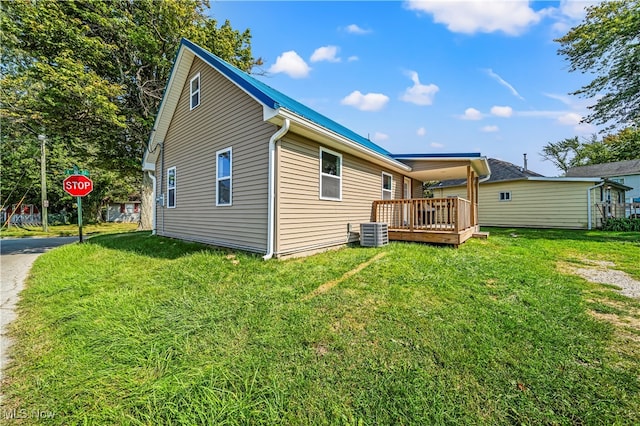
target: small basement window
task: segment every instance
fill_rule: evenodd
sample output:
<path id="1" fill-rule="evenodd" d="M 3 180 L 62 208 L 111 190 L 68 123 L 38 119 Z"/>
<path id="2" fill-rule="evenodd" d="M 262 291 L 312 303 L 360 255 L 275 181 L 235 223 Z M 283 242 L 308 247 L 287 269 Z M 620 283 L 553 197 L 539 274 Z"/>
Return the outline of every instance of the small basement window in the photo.
<path id="1" fill-rule="evenodd" d="M 507 192 L 500 192 L 499 195 L 499 201 L 511 201 L 511 192 L 509 191 Z"/>
<path id="2" fill-rule="evenodd" d="M 176 167 L 172 167 L 167 170 L 167 208 L 176 208 Z"/>
<path id="3" fill-rule="evenodd" d="M 216 155 L 217 161 L 216 184 L 216 206 L 228 206 L 232 205 L 232 148 L 230 147 L 223 150 L 217 151 Z"/>
<path id="4" fill-rule="evenodd" d="M 393 198 L 392 195 L 392 179 L 393 181 L 392 175 L 388 174 L 389 173 L 382 172 L 382 199 L 384 200 L 388 200 Z"/>
<path id="5" fill-rule="evenodd" d="M 196 76 L 191 79 L 190 84 L 190 111 L 197 107 L 200 103 L 200 75 L 199 72 Z"/>
<path id="6" fill-rule="evenodd" d="M 341 201 L 341 194 L 342 170 L 341 166 L 342 160 L 342 155 L 338 153 L 327 150 L 321 147 L 320 150 L 320 199 L 325 200 L 330 200 Z"/>

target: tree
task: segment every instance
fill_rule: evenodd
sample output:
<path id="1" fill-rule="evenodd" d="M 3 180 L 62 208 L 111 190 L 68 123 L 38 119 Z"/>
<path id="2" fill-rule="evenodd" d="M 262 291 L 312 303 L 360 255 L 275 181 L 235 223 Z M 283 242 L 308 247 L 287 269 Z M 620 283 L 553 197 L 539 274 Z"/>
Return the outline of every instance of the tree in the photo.
<path id="1" fill-rule="evenodd" d="M 33 145 L 35 135 L 45 132 L 51 144 L 51 149 L 67 155 L 66 168 L 75 163 L 92 171 L 92 177 L 105 181 L 103 199 L 126 192 L 133 182 L 143 186 L 143 212 L 151 212 L 150 180 L 142 182 L 141 161 L 181 37 L 187 37 L 247 72 L 261 61 L 252 57 L 250 45 L 251 35 L 249 31 L 240 32 L 233 29 L 228 21 L 221 26 L 206 14 L 209 4 L 207 0 L 156 1 L 152 0 L 75 1 L 55 0 L 15 0 L 10 2 L 0 2 L 3 40 L 1 44 L 2 62 L 0 121 L 2 125 L 2 150 L 15 145 Z M 19 162 L 8 164 L 3 160 L 3 193 L 13 183 L 4 176 L 14 176 L 19 170 L 4 170 Z M 29 149 L 19 150 L 15 155 L 34 156 Z M 91 196 L 93 203 L 100 203 L 96 193 Z M 150 227 L 151 220 L 148 215 L 144 227 Z"/>
<path id="2" fill-rule="evenodd" d="M 541 155 L 545 160 L 550 161 L 565 173 L 570 168 L 579 166 L 629 160 L 640 158 L 640 127 L 628 127 L 617 133 L 604 136 L 600 141 L 596 134 L 581 142 L 577 137 L 565 139 L 555 143 L 549 143 L 543 147 Z"/>
<path id="3" fill-rule="evenodd" d="M 637 0 L 616 0 L 604 2 L 589 8 L 583 22 L 569 31 L 566 35 L 557 40 L 561 45 L 558 53 L 567 57 L 570 63 L 570 70 L 596 74 L 595 80 L 573 93 L 597 100 L 590 108 L 592 112 L 584 121 L 608 126 L 608 130 L 618 127 L 625 127 L 633 125 L 640 125 L 640 5 Z"/>
<path id="4" fill-rule="evenodd" d="M 577 156 L 580 143 L 577 136 L 573 138 L 568 138 L 555 143 L 549 143 L 543 147 L 542 156 L 545 160 L 550 161 L 558 168 L 565 173 L 571 167 L 571 160 Z"/>

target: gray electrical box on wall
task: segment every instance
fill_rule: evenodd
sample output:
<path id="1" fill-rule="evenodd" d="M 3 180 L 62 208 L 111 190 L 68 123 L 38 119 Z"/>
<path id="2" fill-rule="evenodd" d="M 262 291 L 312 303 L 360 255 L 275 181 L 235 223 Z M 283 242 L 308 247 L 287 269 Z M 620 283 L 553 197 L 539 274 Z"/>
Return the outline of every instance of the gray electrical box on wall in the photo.
<path id="1" fill-rule="evenodd" d="M 362 223 L 360 226 L 360 244 L 364 247 L 379 247 L 388 244 L 388 227 L 387 223 L 381 222 L 373 222 L 369 223 Z"/>

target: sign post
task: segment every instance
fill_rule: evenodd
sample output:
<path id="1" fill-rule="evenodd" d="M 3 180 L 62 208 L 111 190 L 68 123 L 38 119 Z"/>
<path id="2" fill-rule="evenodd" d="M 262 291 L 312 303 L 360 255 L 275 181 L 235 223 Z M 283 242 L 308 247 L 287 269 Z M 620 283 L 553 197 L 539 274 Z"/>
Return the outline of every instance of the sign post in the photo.
<path id="1" fill-rule="evenodd" d="M 90 193 L 93 189 L 93 181 L 88 177 L 89 173 L 85 170 L 79 171 L 75 166 L 73 172 L 73 173 L 66 177 L 63 182 L 63 189 L 69 194 L 77 198 L 79 237 L 79 242 L 83 243 L 82 220 L 82 198 Z M 71 170 L 67 170 L 64 172 L 71 172 Z"/>

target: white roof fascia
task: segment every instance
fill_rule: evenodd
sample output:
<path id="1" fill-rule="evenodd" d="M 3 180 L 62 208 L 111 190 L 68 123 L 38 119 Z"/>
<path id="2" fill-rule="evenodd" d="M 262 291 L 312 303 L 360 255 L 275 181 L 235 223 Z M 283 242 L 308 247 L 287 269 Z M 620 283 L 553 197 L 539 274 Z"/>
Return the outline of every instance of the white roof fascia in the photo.
<path id="1" fill-rule="evenodd" d="M 472 157 L 431 157 L 427 156 L 423 157 L 407 157 L 395 156 L 394 158 L 399 160 L 414 161 L 429 161 L 433 162 L 440 161 L 469 161 L 473 168 L 476 173 L 480 176 L 491 176 L 491 170 L 486 156 Z M 480 170 L 476 163 L 480 163 L 487 170 Z"/>
<path id="2" fill-rule="evenodd" d="M 404 163 L 400 162 L 369 149 L 329 130 L 284 108 L 278 108 L 275 115 L 273 115 L 267 121 L 277 124 L 286 118 L 290 119 L 293 125 L 297 124 L 302 127 L 323 138 L 333 142 L 332 147 L 340 149 L 350 151 L 356 155 L 369 157 L 376 163 L 397 171 L 401 173 L 411 172 L 412 168 Z"/>
<path id="3" fill-rule="evenodd" d="M 604 180 L 601 178 L 587 178 L 583 177 L 579 178 L 567 177 L 526 177 L 525 180 L 538 181 L 548 181 L 571 182 L 599 182 Z"/>
<path id="4" fill-rule="evenodd" d="M 177 53 L 174 68 L 171 73 L 160 105 L 143 159 L 143 163 L 155 163 L 158 154 L 152 155 L 156 152 L 155 145 L 163 141 L 166 135 L 178 102 L 191 65 L 195 56 L 193 52 L 185 46 L 183 44 Z M 146 165 L 142 169 L 149 170 Z M 176 95 L 175 91 L 178 91 Z"/>

